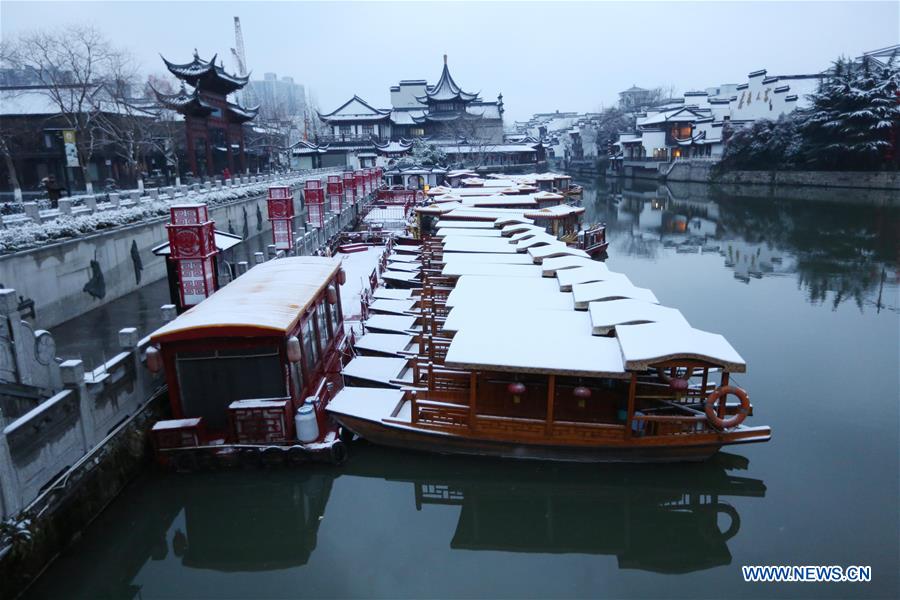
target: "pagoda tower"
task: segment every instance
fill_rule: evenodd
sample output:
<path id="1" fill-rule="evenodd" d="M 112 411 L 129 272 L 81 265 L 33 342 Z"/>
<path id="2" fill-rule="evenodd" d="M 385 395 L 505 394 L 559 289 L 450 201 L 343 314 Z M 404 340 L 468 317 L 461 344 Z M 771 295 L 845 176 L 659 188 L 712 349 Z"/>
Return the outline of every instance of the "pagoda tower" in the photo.
<path id="1" fill-rule="evenodd" d="M 209 61 L 201 59 L 195 49 L 192 62 L 184 64 L 175 64 L 161 57 L 168 70 L 181 81 L 181 90 L 174 94 L 164 94 L 154 89 L 158 102 L 163 106 L 184 115 L 185 123 L 187 164 L 196 176 L 210 176 L 221 174 L 226 168 L 235 175 L 246 170 L 245 144 L 242 125 L 256 117 L 260 107 L 246 108 L 228 100 L 228 96 L 243 88 L 249 82 L 249 75 L 243 77 L 227 73 L 221 64 L 215 65 L 216 55 Z"/>

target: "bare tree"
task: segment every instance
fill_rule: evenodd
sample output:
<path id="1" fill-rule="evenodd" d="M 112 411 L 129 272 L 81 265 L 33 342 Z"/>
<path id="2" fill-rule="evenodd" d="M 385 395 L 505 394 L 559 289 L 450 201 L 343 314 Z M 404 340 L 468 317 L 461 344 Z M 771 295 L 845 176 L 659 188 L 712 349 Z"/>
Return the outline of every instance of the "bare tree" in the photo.
<path id="1" fill-rule="evenodd" d="M 97 147 L 103 142 L 101 131 L 98 125 L 102 110 L 102 85 L 113 71 L 120 52 L 113 48 L 100 32 L 91 27 L 73 26 L 57 31 L 38 31 L 22 36 L 17 40 L 10 61 L 13 65 L 32 74 L 41 86 L 40 91 L 59 109 L 59 118 L 67 129 L 75 131 L 75 142 L 78 160 L 88 193 L 93 191 L 89 166 L 90 161 Z"/>
<path id="2" fill-rule="evenodd" d="M 467 164 L 459 166 L 476 169 L 485 165 L 488 157 L 496 148 L 496 142 L 485 129 L 480 120 L 474 119 L 470 120 L 461 118 L 449 123 L 446 129 L 455 141 L 458 158 L 464 155 L 468 157 Z"/>

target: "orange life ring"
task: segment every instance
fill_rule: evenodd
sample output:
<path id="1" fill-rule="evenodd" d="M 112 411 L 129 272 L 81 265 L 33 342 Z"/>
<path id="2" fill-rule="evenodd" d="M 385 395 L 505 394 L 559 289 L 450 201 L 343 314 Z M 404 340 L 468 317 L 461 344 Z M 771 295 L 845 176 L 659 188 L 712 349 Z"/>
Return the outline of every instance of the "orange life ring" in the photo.
<path id="1" fill-rule="evenodd" d="M 707 398 L 704 404 L 704 410 L 707 418 L 711 425 L 719 429 L 726 429 L 735 427 L 744 421 L 749 414 L 751 408 L 748 394 L 741 388 L 731 385 L 716 388 Z M 720 398 L 725 399 L 729 393 L 735 395 L 739 398 L 741 403 L 738 412 L 729 418 L 724 419 L 718 416 L 716 405 Z"/>

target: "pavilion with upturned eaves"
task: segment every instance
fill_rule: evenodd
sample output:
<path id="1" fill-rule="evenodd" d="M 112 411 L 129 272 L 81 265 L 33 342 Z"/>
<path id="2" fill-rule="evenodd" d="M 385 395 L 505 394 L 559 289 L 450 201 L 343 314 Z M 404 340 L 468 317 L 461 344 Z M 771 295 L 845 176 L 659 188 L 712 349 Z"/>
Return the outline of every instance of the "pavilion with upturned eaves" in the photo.
<path id="1" fill-rule="evenodd" d="M 444 54 L 443 70 L 436 84 L 430 85 L 424 80 L 404 80 L 391 87 L 391 108 L 378 108 L 356 95 L 330 113 L 319 113 L 320 120 L 326 125 L 327 131 L 321 141 L 339 144 L 333 148 L 355 146 L 359 150 L 371 150 L 373 144 L 380 146 L 386 143 L 425 137 L 436 140 L 476 139 L 494 144 L 503 143 L 503 94 L 497 96 L 497 101 L 483 101 L 478 94 L 463 90 L 452 77 Z"/>
<path id="2" fill-rule="evenodd" d="M 164 94 L 154 89 L 159 104 L 183 115 L 185 120 L 187 163 L 192 172 L 199 176 L 210 176 L 220 174 L 226 169 L 235 174 L 246 171 L 246 160 L 243 124 L 256 117 L 259 107 L 247 108 L 228 100 L 228 96 L 242 89 L 249 82 L 249 76 L 243 77 L 227 73 L 221 65 L 215 65 L 216 55 L 209 61 L 201 59 L 196 50 L 191 63 L 177 64 L 162 58 L 168 70 L 181 81 L 181 89 L 173 94 Z M 193 89 L 188 90 L 185 84 Z"/>

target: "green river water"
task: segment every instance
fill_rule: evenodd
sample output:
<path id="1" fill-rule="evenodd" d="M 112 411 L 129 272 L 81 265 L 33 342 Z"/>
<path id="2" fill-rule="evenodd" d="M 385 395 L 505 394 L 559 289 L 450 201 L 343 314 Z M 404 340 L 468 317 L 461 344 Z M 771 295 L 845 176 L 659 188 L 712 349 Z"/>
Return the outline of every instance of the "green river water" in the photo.
<path id="1" fill-rule="evenodd" d="M 738 446 L 703 464 L 640 466 L 525 463 L 404 453 L 355 442 L 346 465 L 179 475 L 148 472 L 131 485 L 52 566 L 28 593 L 33 598 L 518 597 L 898 597 L 898 523 L 900 318 L 898 296 L 900 217 L 896 195 L 794 189 L 760 197 L 760 191 L 716 190 L 704 185 L 585 183 L 587 220 L 608 222 L 609 266 L 654 291 L 662 303 L 680 309 L 694 327 L 724 334 L 750 365 L 736 382 L 750 392 L 756 414 L 748 422 L 771 425 L 774 438 L 767 444 Z M 741 565 L 869 565 L 873 570 L 871 583 L 744 583 Z"/>

